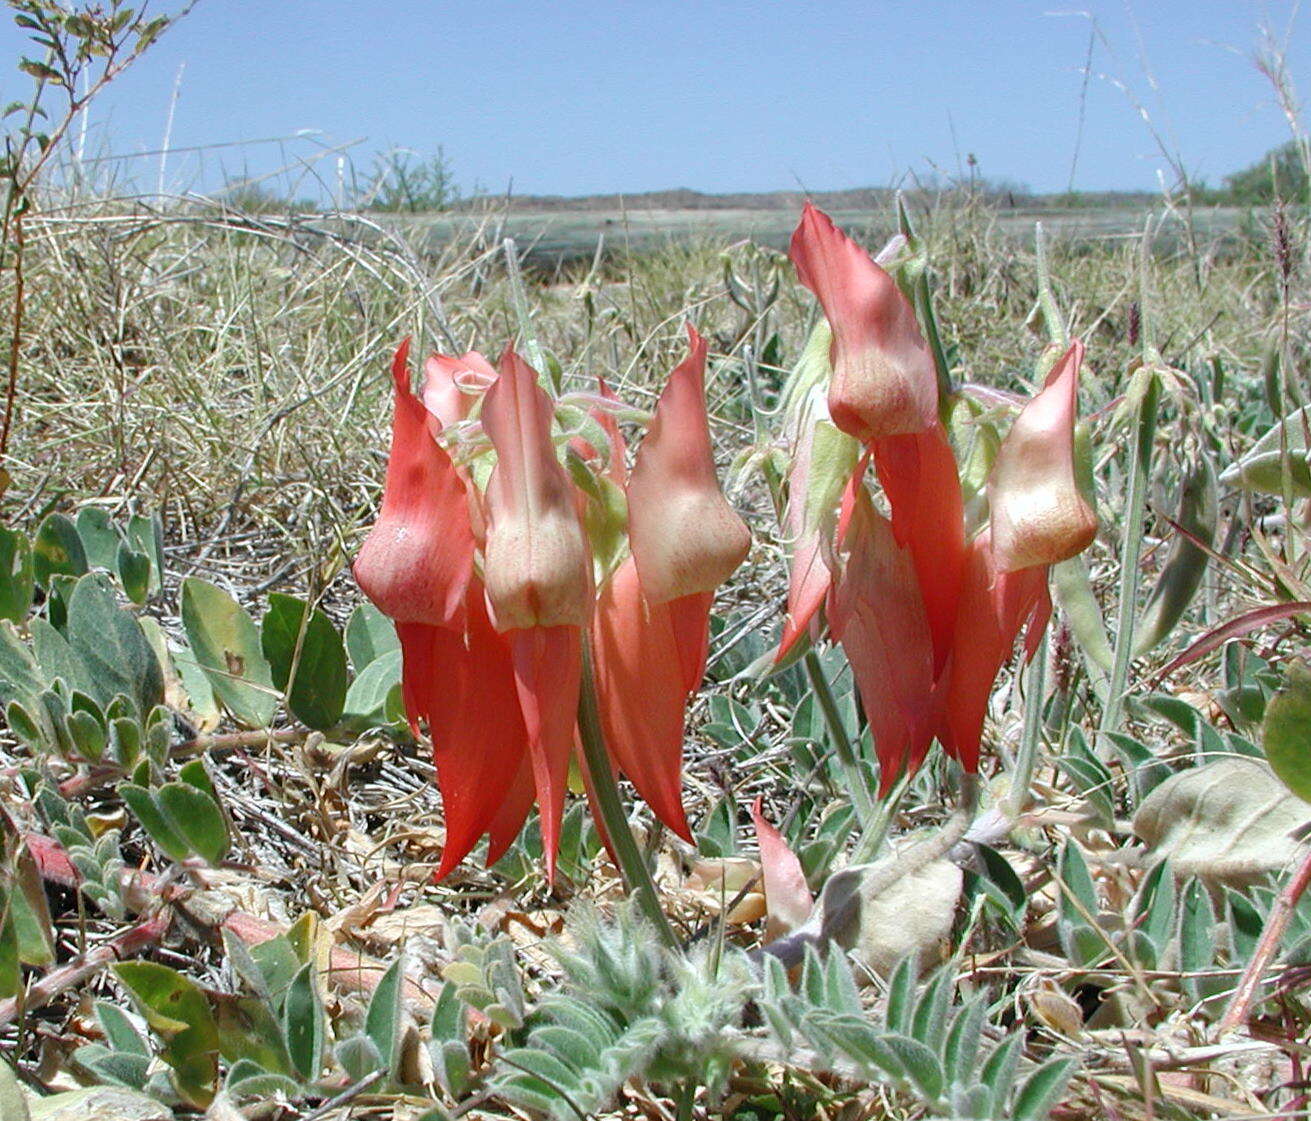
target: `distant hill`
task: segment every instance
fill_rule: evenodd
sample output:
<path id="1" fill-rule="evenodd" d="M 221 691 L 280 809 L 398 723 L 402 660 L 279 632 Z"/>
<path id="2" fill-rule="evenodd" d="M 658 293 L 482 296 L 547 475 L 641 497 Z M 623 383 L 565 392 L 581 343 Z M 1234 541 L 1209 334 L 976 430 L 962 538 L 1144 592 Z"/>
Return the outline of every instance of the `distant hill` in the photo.
<path id="1" fill-rule="evenodd" d="M 456 210 L 494 201 L 514 211 L 649 211 L 653 210 L 696 211 L 736 210 L 797 212 L 808 198 L 823 209 L 837 211 L 882 210 L 891 204 L 897 192 L 887 188 L 865 188 L 807 193 L 797 190 L 766 192 L 708 193 L 682 188 L 627 194 L 605 194 L 574 197 L 547 195 L 486 196 L 457 203 Z M 1158 196 L 1144 192 L 1083 192 L 1055 195 L 1037 195 L 1021 189 L 1008 189 L 983 185 L 976 189 L 982 195 L 1003 206 L 1024 207 L 1088 208 L 1138 206 L 1151 203 Z M 962 190 L 931 191 L 921 189 L 905 192 L 915 201 L 967 193 Z"/>

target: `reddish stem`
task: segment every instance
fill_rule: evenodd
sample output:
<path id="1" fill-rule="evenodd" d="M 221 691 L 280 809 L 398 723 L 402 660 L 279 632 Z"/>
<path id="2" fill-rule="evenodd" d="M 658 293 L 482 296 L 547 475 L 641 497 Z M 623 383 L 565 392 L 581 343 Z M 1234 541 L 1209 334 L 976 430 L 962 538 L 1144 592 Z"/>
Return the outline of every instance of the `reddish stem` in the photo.
<path id="1" fill-rule="evenodd" d="M 165 911 L 134 926 L 64 966 L 50 972 L 31 985 L 19 996 L 0 1000 L 0 1027 L 7 1025 L 21 1014 L 46 1006 L 62 994 L 115 962 L 135 955 L 158 944 L 168 929 L 172 917 Z"/>
<path id="2" fill-rule="evenodd" d="M 1263 932 L 1230 1003 L 1217 1027 L 1217 1032 L 1221 1034 L 1246 1024 L 1265 970 L 1273 958 L 1293 912 L 1300 898 L 1311 884 L 1311 851 L 1308 851 L 1295 873 L 1276 899 L 1267 918 Z"/>

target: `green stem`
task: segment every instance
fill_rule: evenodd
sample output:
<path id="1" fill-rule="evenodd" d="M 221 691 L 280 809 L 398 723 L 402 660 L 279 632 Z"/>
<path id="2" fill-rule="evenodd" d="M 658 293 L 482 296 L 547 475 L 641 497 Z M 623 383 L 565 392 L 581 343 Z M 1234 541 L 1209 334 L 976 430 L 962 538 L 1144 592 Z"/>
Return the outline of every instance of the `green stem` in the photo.
<path id="1" fill-rule="evenodd" d="M 1112 670 L 1099 730 L 1103 733 L 1118 731 L 1122 715 L 1123 701 L 1134 644 L 1134 631 L 1149 472 L 1160 392 L 1160 380 L 1155 371 L 1143 370 L 1148 382 L 1143 388 L 1136 412 L 1120 562 L 1119 598 Z"/>
<path id="2" fill-rule="evenodd" d="M 1048 637 L 1045 631 L 1025 675 L 1025 713 L 1022 737 L 1004 807 L 1008 819 L 1015 821 L 1023 809 L 1030 787 L 1039 749 L 1043 724 L 1043 714 L 1048 648 Z"/>
<path id="3" fill-rule="evenodd" d="M 847 777 L 853 804 L 862 827 L 862 835 L 877 823 L 877 809 L 870 796 L 864 772 L 860 766 L 846 733 L 836 701 L 816 652 L 812 647 L 803 655 L 803 663 L 835 752 Z"/>
<path id="4" fill-rule="evenodd" d="M 544 353 L 540 345 L 532 318 L 516 244 L 512 238 L 505 238 L 502 246 L 505 258 L 513 307 L 517 319 L 523 347 L 528 363 L 541 375 L 550 375 L 557 394 L 561 388 L 556 379 L 547 368 Z"/>
<path id="5" fill-rule="evenodd" d="M 627 821 L 614 771 L 606 748 L 600 722 L 591 653 L 590 642 L 584 636 L 582 652 L 583 661 L 578 723 L 584 758 L 594 799 L 603 825 L 627 888 L 664 944 L 671 949 L 679 949 L 679 942 L 660 905 L 658 891 Z"/>
<path id="6" fill-rule="evenodd" d="M 692 1121 L 697 1084 L 690 1077 L 680 1085 L 677 1096 L 676 1105 L 676 1121 Z"/>
<path id="7" fill-rule="evenodd" d="M 908 773 L 904 773 L 885 799 L 880 802 L 875 817 L 863 830 L 852 853 L 851 861 L 852 865 L 868 863 L 876 858 L 885 841 L 900 803 L 909 787 L 913 776 Z"/>

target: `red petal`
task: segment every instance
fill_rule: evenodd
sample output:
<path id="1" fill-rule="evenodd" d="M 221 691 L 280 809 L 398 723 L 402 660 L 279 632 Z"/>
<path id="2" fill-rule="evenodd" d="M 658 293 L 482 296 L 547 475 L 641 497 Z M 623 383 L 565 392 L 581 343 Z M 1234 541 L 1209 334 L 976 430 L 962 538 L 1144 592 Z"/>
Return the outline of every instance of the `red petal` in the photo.
<path id="1" fill-rule="evenodd" d="M 940 673 L 946 661 L 955 627 L 961 576 L 965 561 L 963 498 L 955 458 L 943 427 L 937 421 L 924 432 L 876 440 L 872 447 L 877 474 L 888 498 L 897 542 L 912 553 L 933 638 L 935 671 Z"/>
<path id="2" fill-rule="evenodd" d="M 437 878 L 445 877 L 468 853 L 484 833 L 491 832 L 493 850 L 503 851 L 521 826 L 531 801 L 531 781 L 527 803 L 517 792 L 516 778 L 528 765 L 528 739 L 520 708 L 508 640 L 494 630 L 487 616 L 480 587 L 470 590 L 467 632 L 407 623 L 397 627 L 403 650 L 403 690 L 412 726 L 421 720 L 428 722 L 446 826 L 446 837 Z"/>
<path id="3" fill-rule="evenodd" d="M 969 772 L 977 771 L 983 727 L 995 678 L 1011 655 L 1017 635 L 1028 617 L 1036 637 L 1050 612 L 1045 566 L 1014 573 L 998 573 L 987 530 L 969 545 L 950 665 L 947 674 L 943 724 L 938 734 L 945 748 Z"/>
<path id="4" fill-rule="evenodd" d="M 813 908 L 813 898 L 799 860 L 782 835 L 763 815 L 761 798 L 757 798 L 750 811 L 760 850 L 762 874 L 768 915 L 765 941 L 771 941 L 789 933 L 805 923 Z"/>
<path id="5" fill-rule="evenodd" d="M 426 428 L 426 411 L 408 386 L 408 339 L 398 348 L 393 363 L 395 411 L 391 446 L 381 511 L 352 568 L 362 590 L 386 614 L 399 623 L 458 625 L 472 568 L 473 544 L 465 488 L 448 455 L 432 439 Z"/>
<path id="6" fill-rule="evenodd" d="M 829 410 L 836 426 L 863 441 L 922 430 L 935 422 L 938 414 L 937 378 L 931 354 L 919 330 L 913 310 L 892 279 L 861 247 L 839 230 L 825 214 L 808 203 L 790 244 L 790 255 L 802 283 L 818 297 L 834 335 L 831 356 L 834 371 L 829 393 Z"/>
<path id="7" fill-rule="evenodd" d="M 795 543 L 790 571 L 787 614 L 775 662 L 781 661 L 806 631 L 828 593 L 831 585 L 831 575 L 823 559 L 820 536 L 816 531 Z"/>
<path id="8" fill-rule="evenodd" d="M 677 834 L 690 842 L 691 836 L 681 801 L 681 769 L 686 701 L 689 693 L 679 638 L 668 604 L 652 604 L 643 594 L 635 562 L 630 556 L 602 589 L 593 622 L 596 682 L 602 725 L 610 755 L 660 819 Z M 708 627 L 709 597 L 688 597 L 692 604 L 674 609 L 682 616 L 681 628 L 689 629 L 694 609 L 702 612 L 702 627 Z"/>
<path id="9" fill-rule="evenodd" d="M 531 761 L 526 751 L 520 762 L 519 769 L 496 815 L 488 827 L 489 841 L 486 866 L 491 867 L 499 861 L 520 832 L 534 801 L 535 791 Z"/>
<path id="10" fill-rule="evenodd" d="M 581 632 L 574 626 L 519 629 L 508 632 L 520 710 L 523 716 L 541 820 L 543 846 L 549 878 L 554 876 L 560 824 L 567 785 L 568 766 L 574 743 L 581 677 Z"/>
<path id="11" fill-rule="evenodd" d="M 707 419 L 704 386 L 706 343 L 689 325 L 691 356 L 673 371 L 661 395 L 655 414 L 636 456 L 628 486 L 630 543 L 647 597 L 658 603 L 694 593 L 714 591 L 741 564 L 750 546 L 749 530 L 724 498 L 717 479 Z"/>
<path id="12" fill-rule="evenodd" d="M 847 654 L 872 731 L 880 766 L 880 788 L 885 794 L 904 770 L 917 766 L 929 749 L 938 719 L 932 639 L 911 556 L 896 543 L 891 523 L 875 511 L 864 491 L 857 493 L 846 534 L 840 545 L 842 565 L 835 577 L 829 608 L 830 627 Z"/>

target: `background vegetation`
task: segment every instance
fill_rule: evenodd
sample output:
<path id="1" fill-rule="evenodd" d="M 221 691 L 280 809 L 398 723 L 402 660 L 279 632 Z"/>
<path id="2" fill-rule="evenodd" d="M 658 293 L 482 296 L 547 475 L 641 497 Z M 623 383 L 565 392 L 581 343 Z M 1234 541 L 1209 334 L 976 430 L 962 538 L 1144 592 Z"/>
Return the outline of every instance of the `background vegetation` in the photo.
<path id="1" fill-rule="evenodd" d="M 503 244 L 517 216 L 501 201 L 459 200 L 445 157 L 386 156 L 353 212 L 304 212 L 268 186 L 168 206 L 104 196 L 58 153 L 80 89 L 126 64 L 163 30 L 117 4 L 72 24 L 58 4 L 10 3 L 62 55 L 24 68 L 43 85 L 11 118 L 0 298 L 10 338 L 0 565 L 0 836 L 0 1119 L 39 1116 L 38 1094 L 94 1116 L 440 1117 L 448 1114 L 683 1117 L 1276 1117 L 1305 1111 L 1311 905 L 1305 904 L 1305 745 L 1309 734 L 1298 664 L 1311 614 L 1306 540 L 1308 255 L 1304 137 L 1227 180 L 1224 197 L 1182 192 L 1145 203 L 1122 229 L 1071 226 L 1038 240 L 1005 191 L 951 184 L 907 196 L 952 377 L 982 403 L 958 433 L 967 444 L 994 391 L 1029 393 L 1046 338 L 1067 331 L 1090 348 L 1081 394 L 1102 528 L 1090 553 L 1057 575 L 1057 625 L 1036 667 L 1000 682 L 988 725 L 985 813 L 962 843 L 926 862 L 916 844 L 948 825 L 956 776 L 939 757 L 887 808 L 887 841 L 857 859 L 848 772 L 800 670 L 760 676 L 785 600 L 785 554 L 768 485 L 753 467 L 776 436 L 772 411 L 816 315 L 783 256 L 749 227 L 644 242 L 583 218 L 582 253 Z M 347 567 L 379 504 L 390 413 L 387 358 L 403 335 L 439 351 L 494 350 L 523 326 L 522 299 L 540 349 L 568 387 L 619 386 L 627 399 L 649 397 L 681 356 L 684 319 L 710 338 L 713 433 L 757 543 L 717 605 L 708 685 L 694 705 L 685 778 L 695 848 L 662 835 L 635 811 L 686 955 L 665 955 L 632 916 L 578 799 L 568 811 L 558 882 L 546 884 L 533 826 L 499 864 L 430 883 L 444 833 L 429 760 L 398 717 L 394 636 L 361 602 Z M 792 976 L 749 955 L 764 940 L 759 850 L 748 810 L 757 797 L 802 862 L 828 933 Z M 873 757 L 841 655 L 822 658 L 861 768 Z M 897 228 L 896 210 L 880 195 L 839 212 L 875 248 Z M 1226 1020 L 1239 979 L 1254 960 L 1269 966 L 1243 1018 Z M 458 203 L 462 221 L 439 228 L 393 216 Z M 1010 789 L 1025 750 L 1037 750 L 1030 789 Z"/>

